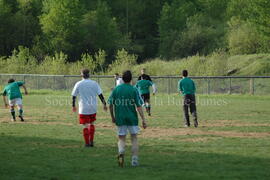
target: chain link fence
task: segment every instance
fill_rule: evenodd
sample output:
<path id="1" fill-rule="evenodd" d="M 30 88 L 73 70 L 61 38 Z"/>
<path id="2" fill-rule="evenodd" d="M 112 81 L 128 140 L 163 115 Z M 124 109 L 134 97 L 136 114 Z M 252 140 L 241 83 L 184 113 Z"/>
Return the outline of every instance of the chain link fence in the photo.
<path id="1" fill-rule="evenodd" d="M 243 76 L 239 77 L 235 76 L 227 77 L 229 76 L 214 76 L 210 77 L 190 77 L 195 81 L 197 90 L 197 94 L 248 94 L 265 95 L 270 94 L 270 76 Z M 17 81 L 25 81 L 29 89 L 40 90 L 44 90 L 48 89 L 53 90 L 72 90 L 75 83 L 81 79 L 81 76 L 63 75 L 42 75 L 20 74 L 0 74 L 0 82 L 2 87 L 7 84 L 8 79 L 13 78 Z M 177 89 L 178 81 L 182 78 L 175 76 L 152 76 L 151 78 L 156 85 L 159 93 L 165 93 L 170 94 L 177 93 Z M 104 92 L 110 92 L 115 85 L 115 81 L 113 76 L 98 76 L 94 75 L 89 78 L 98 82 L 102 88 Z M 133 83 L 135 83 L 138 78 L 134 76 Z"/>

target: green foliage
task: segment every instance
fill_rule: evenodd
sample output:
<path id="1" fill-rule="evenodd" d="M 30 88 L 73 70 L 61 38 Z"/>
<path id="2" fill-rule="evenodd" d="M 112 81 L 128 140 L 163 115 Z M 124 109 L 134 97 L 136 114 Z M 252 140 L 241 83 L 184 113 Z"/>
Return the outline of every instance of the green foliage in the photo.
<path id="1" fill-rule="evenodd" d="M 230 20 L 229 24 L 228 39 L 228 46 L 231 54 L 251 54 L 258 53 L 260 49 L 261 39 L 261 38 L 257 30 L 254 26 L 254 25 L 249 22 L 242 21 L 241 19 L 234 17 Z"/>
<path id="2" fill-rule="evenodd" d="M 232 54 L 270 53 L 270 30 L 269 26 L 270 18 L 270 1 L 264 0 L 151 0 L 72 0 L 0 0 L 0 50 L 1 64 L 5 64 L 6 57 L 12 56 L 13 51 L 21 46 L 29 49 L 30 56 L 34 56 L 36 65 L 51 58 L 56 54 L 63 53 L 67 55 L 65 63 L 73 66 L 74 70 L 70 69 L 64 72 L 75 73 L 76 69 L 81 68 L 81 62 L 83 58 L 90 59 L 94 65 L 89 65 L 94 73 L 103 74 L 111 70 L 108 65 L 113 64 L 118 50 L 124 49 L 130 54 L 137 54 L 137 63 L 142 63 L 148 59 L 159 57 L 168 60 L 173 60 L 193 56 L 208 56 L 221 49 Z"/>
<path id="3" fill-rule="evenodd" d="M 97 67 L 99 72 L 104 73 L 105 71 L 106 56 L 106 52 L 104 50 L 100 50 L 94 55 L 96 56 L 94 56 Z"/>
<path id="4" fill-rule="evenodd" d="M 236 72 L 232 75 L 240 75 L 244 76 L 253 75 L 270 75 L 270 61 L 269 54 L 240 55 L 232 56 L 222 51 L 217 51 L 207 56 L 193 56 L 168 62 L 163 60 L 157 59 L 152 60 L 140 65 L 132 66 L 131 70 L 136 74 L 138 74 L 142 68 L 146 68 L 148 73 L 151 75 L 155 75 L 159 76 L 163 75 L 167 76 L 168 75 L 174 76 L 178 75 L 180 76 L 183 69 L 187 69 L 190 73 L 191 76 L 226 76 L 229 71 L 236 70 Z M 112 72 L 109 73 L 112 74 Z"/>
<path id="5" fill-rule="evenodd" d="M 263 45 L 261 48 L 261 52 L 269 52 L 270 50 L 270 45 L 269 47 L 270 41 L 270 28 L 269 24 L 270 20 L 270 13 L 269 15 L 270 9 L 270 1 L 264 0 L 256 0 L 254 1 L 250 0 L 252 10 L 250 10 L 250 21 L 253 22 L 263 38 Z"/>
<path id="6" fill-rule="evenodd" d="M 42 11 L 43 13 L 40 17 L 40 22 L 42 30 L 45 36 L 46 41 L 48 50 L 47 51 L 51 53 L 55 51 L 58 52 L 62 51 L 66 53 L 70 53 L 71 56 L 73 54 L 70 52 L 75 50 L 72 48 L 78 46 L 79 42 L 78 40 L 79 32 L 78 25 L 80 22 L 81 15 L 83 10 L 80 4 L 79 0 L 69 1 L 71 0 L 44 0 L 43 3 L 43 7 Z"/>
<path id="7" fill-rule="evenodd" d="M 161 57 L 172 59 L 178 57 L 185 57 L 199 53 L 199 54 L 206 55 L 213 52 L 217 49 L 225 47 L 224 39 L 225 31 L 225 14 L 226 10 L 227 2 L 223 1 L 216 1 L 212 0 L 206 1 L 196 1 L 174 0 L 171 5 L 167 4 L 164 5 L 161 13 L 161 17 L 159 21 L 160 43 L 160 50 L 159 50 Z"/>
<path id="8" fill-rule="evenodd" d="M 83 38 L 83 43 L 86 48 L 86 49 L 91 50 L 92 53 L 96 52 L 100 49 L 102 49 L 106 51 L 109 55 L 112 55 L 119 47 L 121 43 L 121 34 L 118 28 L 117 24 L 116 19 L 111 16 L 110 8 L 108 6 L 105 2 L 99 1 L 97 5 L 97 9 L 88 12 L 84 15 L 82 20 Z"/>
<path id="9" fill-rule="evenodd" d="M 56 54 L 53 56 L 46 56 L 43 62 L 39 65 L 39 69 L 38 72 L 42 74 L 50 74 L 61 75 L 68 74 L 68 65 L 66 64 L 67 60 L 67 55 L 66 55 L 62 52 L 58 53 L 54 53 Z"/>
<path id="10" fill-rule="evenodd" d="M 109 72 L 110 74 L 121 73 L 125 70 L 128 70 L 131 69 L 135 64 L 136 66 L 137 56 L 132 54 L 131 55 L 124 49 L 122 49 L 117 51 L 116 60 L 111 64 L 109 68 Z"/>
<path id="11" fill-rule="evenodd" d="M 29 49 L 19 46 L 18 50 L 14 50 L 11 56 L 6 59 L 2 59 L 1 62 L 1 72 L 6 73 L 12 73 L 23 74 L 26 72 L 30 74 L 34 74 L 37 73 L 37 65 L 36 60 L 30 53 Z"/>

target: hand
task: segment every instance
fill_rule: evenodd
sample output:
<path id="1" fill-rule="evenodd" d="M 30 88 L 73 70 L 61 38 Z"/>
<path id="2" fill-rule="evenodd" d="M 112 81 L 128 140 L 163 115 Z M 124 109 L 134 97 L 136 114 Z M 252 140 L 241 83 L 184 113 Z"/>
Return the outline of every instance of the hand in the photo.
<path id="1" fill-rule="evenodd" d="M 143 119 L 142 124 L 143 128 L 146 129 L 147 127 L 146 121 L 144 120 Z"/>
<path id="2" fill-rule="evenodd" d="M 117 122 L 115 121 L 115 117 L 112 117 L 112 123 L 113 123 Z"/>
<path id="3" fill-rule="evenodd" d="M 105 105 L 104 104 L 103 109 L 106 113 L 107 111 L 107 106 Z"/>
<path id="4" fill-rule="evenodd" d="M 74 113 L 77 112 L 77 108 L 76 107 L 72 107 L 72 110 Z"/>

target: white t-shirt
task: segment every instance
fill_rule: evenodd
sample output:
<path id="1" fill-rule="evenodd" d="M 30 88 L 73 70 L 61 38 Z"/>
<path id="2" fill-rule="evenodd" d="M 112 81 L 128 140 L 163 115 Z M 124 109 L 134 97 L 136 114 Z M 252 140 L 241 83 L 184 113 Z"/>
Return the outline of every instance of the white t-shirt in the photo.
<path id="1" fill-rule="evenodd" d="M 75 84 L 75 85 L 72 92 L 72 96 L 79 96 L 79 114 L 86 114 L 84 115 L 95 114 L 97 111 L 97 95 L 99 95 L 103 92 L 97 82 L 94 81 L 89 79 L 83 79 Z"/>
<path id="2" fill-rule="evenodd" d="M 121 78 L 120 77 L 116 79 L 116 86 L 123 84 L 125 82 L 121 79 L 123 78 Z"/>

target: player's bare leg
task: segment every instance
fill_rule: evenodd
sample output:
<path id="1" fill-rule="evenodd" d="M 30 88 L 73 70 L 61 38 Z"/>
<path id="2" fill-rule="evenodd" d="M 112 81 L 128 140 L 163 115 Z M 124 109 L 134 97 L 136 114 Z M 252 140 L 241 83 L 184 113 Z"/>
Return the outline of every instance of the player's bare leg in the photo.
<path id="1" fill-rule="evenodd" d="M 118 158 L 117 156 L 118 161 L 118 165 L 121 167 L 125 166 L 124 165 L 124 160 L 125 146 L 126 136 L 118 136 Z"/>
<path id="2" fill-rule="evenodd" d="M 11 120 L 14 121 L 16 121 L 15 111 L 14 106 L 11 105 L 10 107 L 10 111 L 12 118 Z"/>
<path id="3" fill-rule="evenodd" d="M 137 136 L 136 134 L 131 134 L 132 151 L 132 158 L 131 165 L 133 166 L 137 166 L 139 165 L 138 160 L 138 149 L 139 151 Z"/>
<path id="4" fill-rule="evenodd" d="M 20 105 L 18 105 L 19 116 L 17 116 L 21 119 L 22 123 L 24 121 L 23 114 L 23 107 L 20 103 Z"/>

